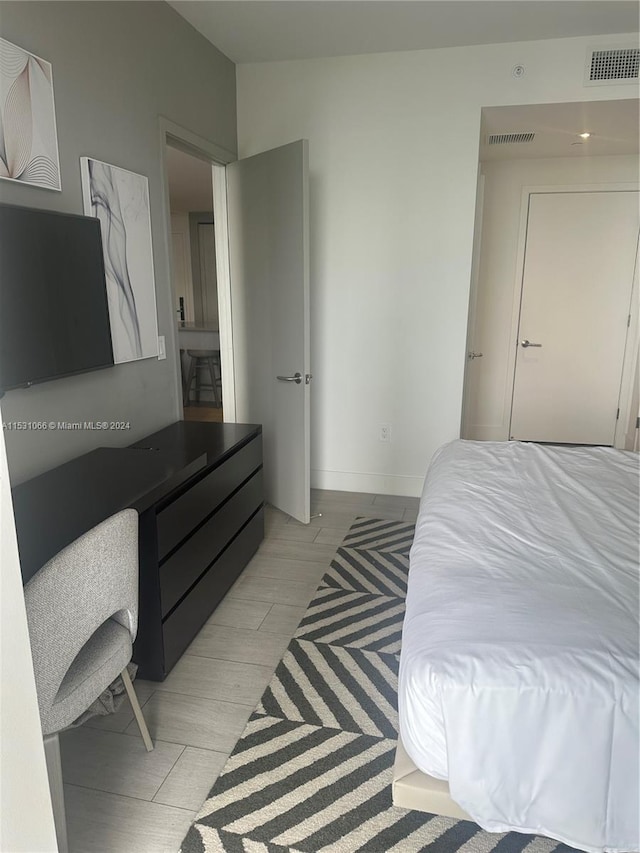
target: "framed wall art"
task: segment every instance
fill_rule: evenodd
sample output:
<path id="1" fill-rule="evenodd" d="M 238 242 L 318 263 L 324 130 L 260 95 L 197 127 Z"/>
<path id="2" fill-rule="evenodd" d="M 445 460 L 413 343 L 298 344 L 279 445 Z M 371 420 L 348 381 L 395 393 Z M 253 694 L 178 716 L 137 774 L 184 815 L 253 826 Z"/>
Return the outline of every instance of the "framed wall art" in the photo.
<path id="1" fill-rule="evenodd" d="M 101 224 L 111 330 L 115 364 L 158 356 L 158 335 L 148 181 L 145 176 L 84 156 L 81 160 L 82 183 L 85 214 L 97 217 Z"/>
<path id="2" fill-rule="evenodd" d="M 52 68 L 50 63 L 0 37 L 0 178 L 42 188 L 60 191 L 61 185 L 54 98 Z"/>

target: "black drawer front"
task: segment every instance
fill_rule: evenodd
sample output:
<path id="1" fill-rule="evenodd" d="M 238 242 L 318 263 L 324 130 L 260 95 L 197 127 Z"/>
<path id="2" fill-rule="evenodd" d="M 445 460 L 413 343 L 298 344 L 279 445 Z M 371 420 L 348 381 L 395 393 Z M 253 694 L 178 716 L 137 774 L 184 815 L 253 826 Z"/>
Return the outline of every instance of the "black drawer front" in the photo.
<path id="1" fill-rule="evenodd" d="M 263 497 L 262 469 L 261 469 L 191 537 L 160 566 L 160 583 L 163 618 L 218 555 L 257 508 L 262 505 Z"/>
<path id="2" fill-rule="evenodd" d="M 262 464 L 262 452 L 261 437 L 258 436 L 161 511 L 157 515 L 158 531 L 158 555 L 160 560 L 164 557 L 175 547 L 200 523 L 244 480 Z"/>
<path id="3" fill-rule="evenodd" d="M 264 524 L 263 511 L 261 508 L 174 612 L 163 622 L 165 676 L 170 671 L 237 578 L 259 546 L 264 534 Z"/>

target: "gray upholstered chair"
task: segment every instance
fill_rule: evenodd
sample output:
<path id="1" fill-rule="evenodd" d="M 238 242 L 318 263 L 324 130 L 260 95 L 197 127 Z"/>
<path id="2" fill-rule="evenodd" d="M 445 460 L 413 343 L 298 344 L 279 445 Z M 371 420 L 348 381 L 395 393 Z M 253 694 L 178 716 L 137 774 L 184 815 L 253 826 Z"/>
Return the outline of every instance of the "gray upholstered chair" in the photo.
<path id="1" fill-rule="evenodd" d="M 35 677 L 59 847 L 60 852 L 67 849 L 66 827 L 58 733 L 75 722 L 116 678 L 121 675 L 147 750 L 153 747 L 127 668 L 132 656 L 132 644 L 137 632 L 138 606 L 138 516 L 135 510 L 127 509 L 108 518 L 65 548 L 30 579 L 24 591 Z"/>

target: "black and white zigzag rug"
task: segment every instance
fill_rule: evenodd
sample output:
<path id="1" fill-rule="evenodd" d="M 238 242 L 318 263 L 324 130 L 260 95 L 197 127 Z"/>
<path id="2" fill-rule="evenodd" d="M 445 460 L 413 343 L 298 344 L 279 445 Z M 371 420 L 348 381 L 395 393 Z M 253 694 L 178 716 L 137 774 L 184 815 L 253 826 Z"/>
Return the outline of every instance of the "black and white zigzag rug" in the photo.
<path id="1" fill-rule="evenodd" d="M 490 835 L 473 823 L 396 808 L 391 803 L 391 782 L 397 735 L 397 671 L 413 524 L 360 517 L 352 527 L 337 552 L 270 683 L 182 845 L 181 853 L 455 853 L 568 853 L 572 849 L 545 838 L 514 833 Z"/>

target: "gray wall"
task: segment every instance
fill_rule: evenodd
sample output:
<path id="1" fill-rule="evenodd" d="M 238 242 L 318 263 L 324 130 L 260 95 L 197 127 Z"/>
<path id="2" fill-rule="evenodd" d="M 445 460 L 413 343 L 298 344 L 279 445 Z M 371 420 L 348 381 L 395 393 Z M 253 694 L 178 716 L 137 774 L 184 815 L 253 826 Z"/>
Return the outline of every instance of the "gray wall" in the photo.
<path id="1" fill-rule="evenodd" d="M 78 213 L 83 213 L 79 158 L 86 155 L 144 174 L 149 178 L 159 334 L 167 336 L 167 361 L 149 359 L 7 393 L 1 402 L 3 421 L 130 421 L 128 432 L 76 431 L 4 431 L 12 482 L 17 483 L 98 446 L 127 444 L 175 420 L 179 396 L 176 353 L 172 350 L 171 325 L 174 320 L 165 244 L 159 115 L 232 152 L 236 152 L 236 107 L 235 66 L 164 2 L 1 2 L 0 7 L 0 36 L 52 62 L 63 192 L 58 193 L 0 180 L 0 202 Z"/>

